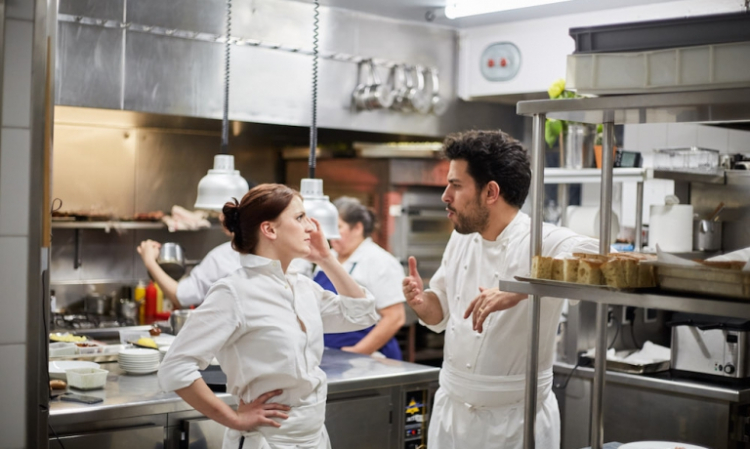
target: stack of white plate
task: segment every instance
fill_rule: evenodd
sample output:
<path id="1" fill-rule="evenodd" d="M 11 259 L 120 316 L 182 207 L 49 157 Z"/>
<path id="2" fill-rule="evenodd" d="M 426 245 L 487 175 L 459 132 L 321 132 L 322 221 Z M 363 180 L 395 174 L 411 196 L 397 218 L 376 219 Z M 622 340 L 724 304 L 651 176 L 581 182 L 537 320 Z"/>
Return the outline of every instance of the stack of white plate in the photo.
<path id="1" fill-rule="evenodd" d="M 118 360 L 120 368 L 129 373 L 136 374 L 145 374 L 152 373 L 158 370 L 160 359 L 160 352 L 154 349 L 136 348 L 127 348 L 121 350 L 118 354 Z"/>

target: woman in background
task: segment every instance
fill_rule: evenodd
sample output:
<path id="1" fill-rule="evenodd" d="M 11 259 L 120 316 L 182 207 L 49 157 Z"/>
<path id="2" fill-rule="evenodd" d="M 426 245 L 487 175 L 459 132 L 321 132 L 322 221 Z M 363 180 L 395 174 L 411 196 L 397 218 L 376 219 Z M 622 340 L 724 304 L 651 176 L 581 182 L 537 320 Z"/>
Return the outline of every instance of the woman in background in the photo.
<path id="1" fill-rule="evenodd" d="M 240 202 L 227 203 L 223 209 L 225 226 L 233 233 L 232 245 L 240 254 L 241 269 L 213 284 L 201 306 L 194 311 L 166 354 L 158 373 L 159 382 L 164 391 L 173 391 L 201 413 L 227 427 L 223 444 L 223 449 L 329 449 L 330 445 L 324 423 L 327 388 L 326 375 L 320 368 L 323 351 L 323 333 L 354 331 L 378 322 L 374 299 L 353 280 L 333 256 L 316 220 L 307 218 L 300 193 L 280 184 L 264 184 L 251 189 Z M 227 377 L 228 391 L 239 398 L 239 406 L 236 411 L 217 397 L 207 386 L 198 370 L 206 368 L 215 355 Z M 339 295 L 324 290 L 310 279 L 287 271 L 290 262 L 297 257 L 305 258 L 321 268 L 339 291 Z"/>
<path id="2" fill-rule="evenodd" d="M 331 241 L 331 245 L 336 252 L 337 259 L 355 280 L 373 294 L 377 302 L 377 310 L 381 317 L 377 325 L 363 330 L 344 333 L 325 333 L 325 346 L 368 355 L 378 352 L 389 358 L 401 360 L 403 355 L 394 336 L 405 323 L 404 297 L 401 286 L 404 270 L 396 258 L 372 241 L 370 237 L 377 224 L 375 213 L 360 203 L 357 199 L 349 197 L 340 197 L 334 203 L 339 213 L 339 232 L 342 238 Z M 317 271 L 313 279 L 325 289 L 336 293 L 335 287 L 324 271 Z"/>

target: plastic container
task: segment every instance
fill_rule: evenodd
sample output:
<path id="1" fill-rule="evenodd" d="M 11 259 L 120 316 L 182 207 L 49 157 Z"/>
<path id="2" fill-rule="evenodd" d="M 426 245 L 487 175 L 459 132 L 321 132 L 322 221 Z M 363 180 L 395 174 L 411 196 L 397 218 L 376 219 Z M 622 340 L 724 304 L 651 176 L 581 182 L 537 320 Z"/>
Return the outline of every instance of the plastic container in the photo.
<path id="1" fill-rule="evenodd" d="M 104 346 L 97 343 L 87 342 L 83 342 L 78 344 L 77 345 L 77 350 L 78 354 L 82 355 L 86 355 L 97 354 L 102 352 Z M 79 346 L 84 345 L 86 346 Z"/>
<path id="2" fill-rule="evenodd" d="M 49 357 L 71 356 L 76 354 L 77 346 L 73 343 L 61 342 L 56 343 L 51 343 L 49 346 Z"/>
<path id="3" fill-rule="evenodd" d="M 717 150 L 708 149 L 697 147 L 690 147 L 686 148 L 679 148 L 657 149 L 654 152 L 654 168 L 664 170 L 701 172 L 706 171 L 714 171 L 718 169 L 720 152 Z"/>
<path id="4" fill-rule="evenodd" d="M 567 73 L 566 80 L 568 87 L 584 94 L 615 94 L 644 93 L 737 88 L 750 86 L 750 42 L 678 48 L 645 52 L 625 53 L 576 54 L 567 56 Z"/>
<path id="5" fill-rule="evenodd" d="M 108 371 L 96 368 L 75 368 L 66 370 L 67 382 L 72 387 L 83 390 L 88 390 L 102 388 L 105 386 Z"/>
<path id="6" fill-rule="evenodd" d="M 735 42 L 750 41 L 750 15 L 743 13 L 707 15 L 685 18 L 667 19 L 587 27 L 570 28 L 569 33 L 575 42 L 575 54 L 614 52 L 628 52 Z"/>

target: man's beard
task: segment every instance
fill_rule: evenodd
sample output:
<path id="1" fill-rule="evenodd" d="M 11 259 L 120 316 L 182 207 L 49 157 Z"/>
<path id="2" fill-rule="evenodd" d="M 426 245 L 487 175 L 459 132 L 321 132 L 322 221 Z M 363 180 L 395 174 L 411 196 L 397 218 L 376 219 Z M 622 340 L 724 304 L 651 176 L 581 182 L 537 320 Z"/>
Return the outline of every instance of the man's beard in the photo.
<path id="1" fill-rule="evenodd" d="M 489 216 L 489 210 L 481 206 L 479 199 L 477 198 L 476 202 L 469 206 L 465 212 L 460 213 L 448 206 L 448 209 L 455 213 L 456 218 L 455 229 L 459 234 L 468 234 L 476 232 L 482 232 L 487 227 Z"/>

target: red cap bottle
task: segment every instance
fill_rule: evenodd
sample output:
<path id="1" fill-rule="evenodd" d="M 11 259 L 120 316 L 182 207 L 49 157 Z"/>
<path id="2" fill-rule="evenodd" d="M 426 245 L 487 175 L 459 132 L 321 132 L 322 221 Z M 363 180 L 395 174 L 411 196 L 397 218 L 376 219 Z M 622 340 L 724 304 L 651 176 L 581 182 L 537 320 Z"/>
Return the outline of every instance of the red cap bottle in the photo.
<path id="1" fill-rule="evenodd" d="M 146 288 L 145 293 L 145 319 L 147 323 L 152 323 L 156 314 L 157 310 L 157 291 L 156 286 L 152 280 Z"/>

